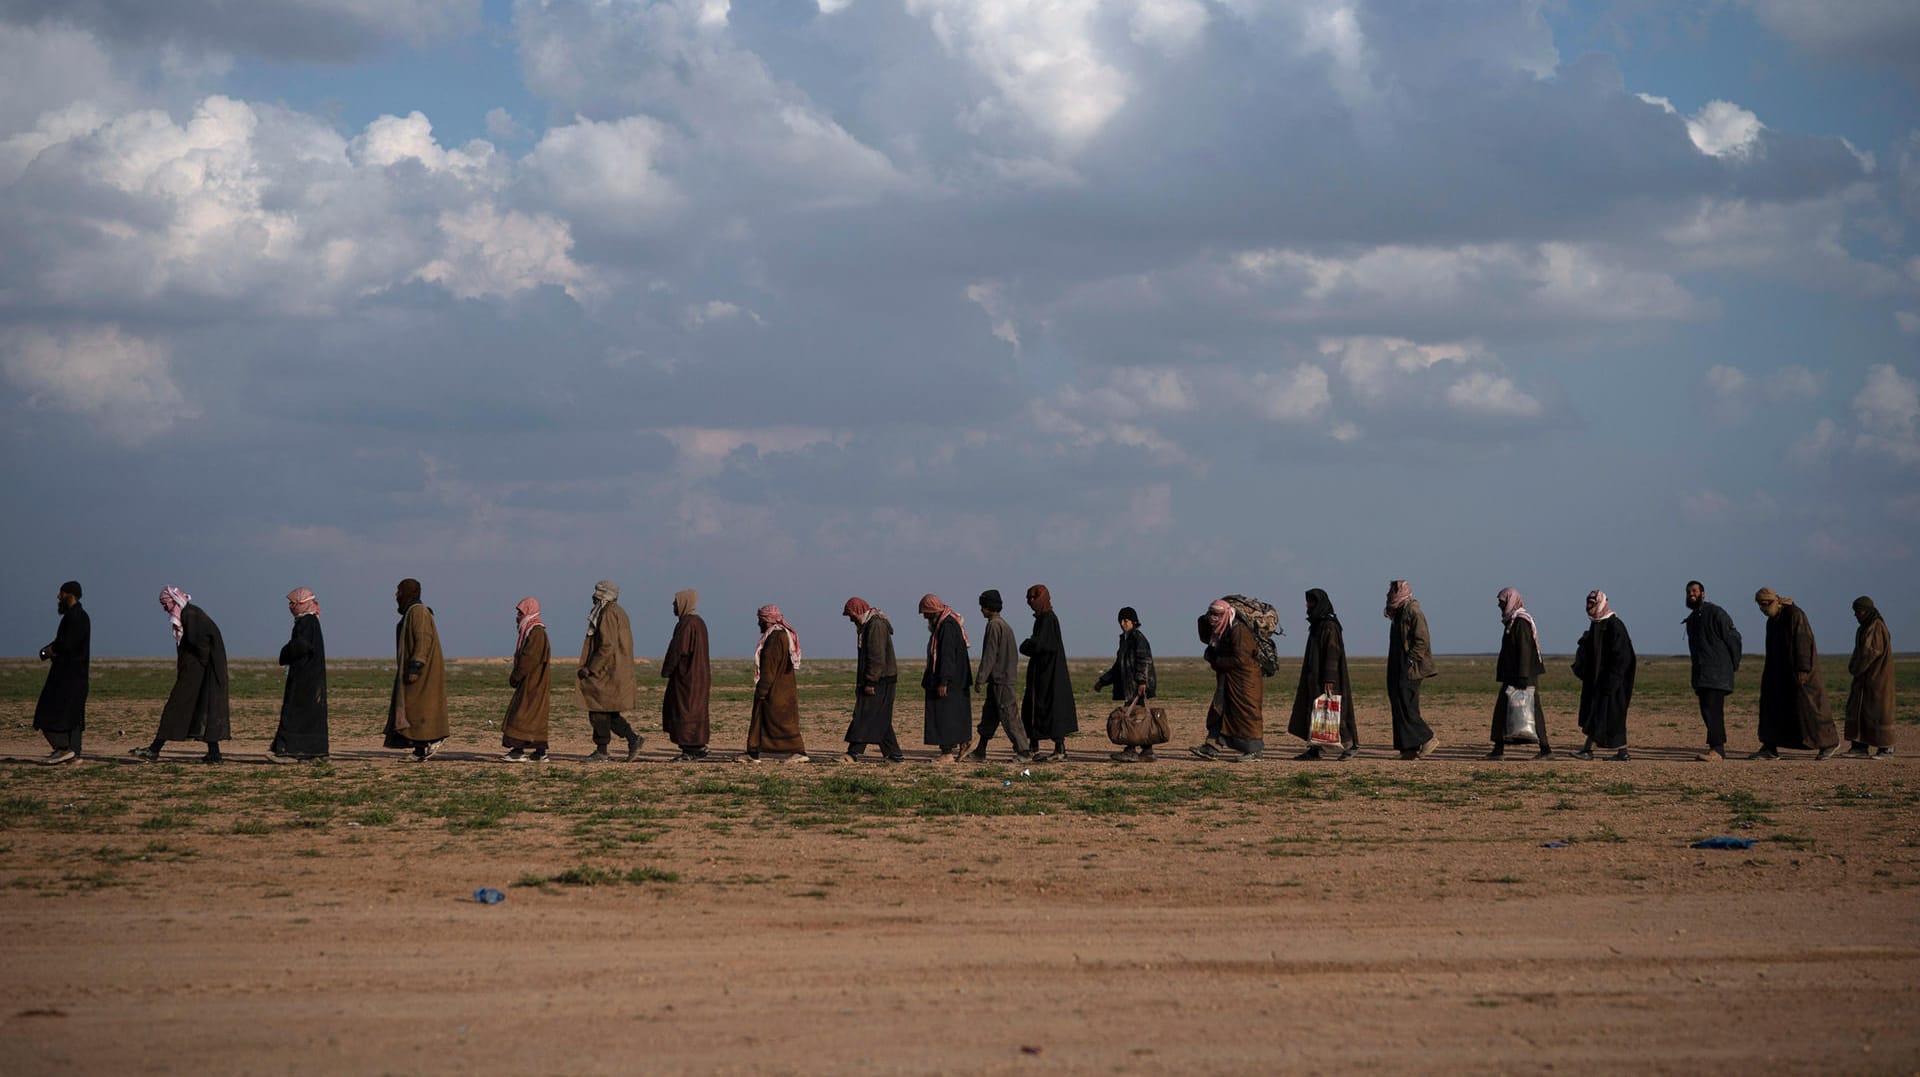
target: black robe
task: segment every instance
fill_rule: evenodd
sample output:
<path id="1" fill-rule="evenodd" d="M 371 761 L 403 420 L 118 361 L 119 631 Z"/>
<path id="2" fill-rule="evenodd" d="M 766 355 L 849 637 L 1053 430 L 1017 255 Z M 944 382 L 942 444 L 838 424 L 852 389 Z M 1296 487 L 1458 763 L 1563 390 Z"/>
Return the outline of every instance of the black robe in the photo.
<path id="1" fill-rule="evenodd" d="M 1838 745 L 1838 732 L 1828 709 L 1815 641 L 1807 617 L 1797 605 L 1787 604 L 1767 620 L 1765 661 L 1761 679 L 1758 709 L 1759 740 L 1767 747 L 1813 750 L 1834 747 Z M 1798 678 L 1803 672 L 1808 677 L 1804 684 Z"/>
<path id="2" fill-rule="evenodd" d="M 221 632 L 211 618 L 191 602 L 181 610 L 182 638 L 177 646 L 176 681 L 163 709 L 157 736 L 167 740 L 197 739 L 211 744 L 231 738 L 227 657 Z"/>
<path id="3" fill-rule="evenodd" d="M 1616 615 L 1593 623 L 1577 644 L 1573 671 L 1582 683 L 1578 725 L 1596 747 L 1613 749 L 1627 747 L 1627 720 L 1637 669 L 1637 659 L 1629 633 L 1622 620 Z"/>
<path id="4" fill-rule="evenodd" d="M 1288 730 L 1288 734 L 1305 741 L 1311 734 L 1313 705 L 1326 683 L 1333 683 L 1341 700 L 1342 741 L 1349 748 L 1358 748 L 1356 708 L 1351 690 L 1342 626 L 1335 616 L 1327 615 L 1311 622 Z"/>
<path id="5" fill-rule="evenodd" d="M 1544 748 L 1548 746 L 1544 724 L 1544 712 L 1539 700 L 1538 681 L 1546 670 L 1539 653 L 1534 626 L 1528 621 L 1517 617 L 1504 629 L 1501 649 L 1496 662 L 1496 677 L 1502 686 L 1495 702 L 1490 730 L 1490 742 L 1497 745 L 1505 744 L 1508 719 L 1506 688 L 1535 688 L 1535 719 L 1537 742 Z"/>
<path id="6" fill-rule="evenodd" d="M 1032 635 L 1019 646 L 1020 653 L 1028 657 L 1025 687 L 1021 708 L 1021 719 L 1031 742 L 1037 745 L 1040 740 L 1061 740 L 1077 731 L 1077 716 L 1057 614 L 1049 610 L 1036 614 Z"/>
<path id="7" fill-rule="evenodd" d="M 973 681 L 969 649 L 960 625 L 954 619 L 944 618 L 931 636 L 928 668 L 923 675 L 923 687 L 926 693 L 926 710 L 923 743 L 938 746 L 964 745 L 970 740 L 973 724 L 970 690 Z M 943 686 L 948 690 L 945 698 L 937 695 L 937 689 Z"/>
<path id="8" fill-rule="evenodd" d="M 853 713 L 844 740 L 850 744 L 884 744 L 895 736 L 893 717 L 897 679 L 897 670 L 892 643 L 893 630 L 889 619 L 876 611 L 866 624 L 860 626 Z M 875 689 L 871 696 L 864 691 L 867 687 Z"/>
<path id="9" fill-rule="evenodd" d="M 62 615 L 55 639 L 44 649 L 51 664 L 34 712 L 33 729 L 54 732 L 70 732 L 84 730 L 85 708 L 89 689 L 90 617 L 77 601 Z"/>
<path id="10" fill-rule="evenodd" d="M 279 664 L 287 668 L 280 723 L 269 749 L 276 754 L 300 757 L 328 755 L 329 750 L 327 693 L 324 642 L 317 615 L 307 614 L 295 619 L 290 640 L 280 651 Z"/>

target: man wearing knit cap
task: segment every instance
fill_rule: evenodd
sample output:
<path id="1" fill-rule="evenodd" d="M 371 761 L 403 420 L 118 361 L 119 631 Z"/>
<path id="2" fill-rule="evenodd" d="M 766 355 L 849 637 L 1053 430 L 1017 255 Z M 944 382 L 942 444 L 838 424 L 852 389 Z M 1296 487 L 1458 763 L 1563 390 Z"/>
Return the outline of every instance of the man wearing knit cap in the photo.
<path id="1" fill-rule="evenodd" d="M 991 589 L 980 593 L 978 604 L 985 621 L 982 650 L 975 679 L 984 699 L 977 732 L 977 745 L 969 757 L 975 761 L 985 761 L 987 743 L 1002 725 L 1014 747 L 1016 762 L 1031 762 L 1031 746 L 1019 717 L 1013 688 L 1018 672 L 1018 653 L 1013 631 L 1001 615 L 1003 602 L 1000 592 Z"/>

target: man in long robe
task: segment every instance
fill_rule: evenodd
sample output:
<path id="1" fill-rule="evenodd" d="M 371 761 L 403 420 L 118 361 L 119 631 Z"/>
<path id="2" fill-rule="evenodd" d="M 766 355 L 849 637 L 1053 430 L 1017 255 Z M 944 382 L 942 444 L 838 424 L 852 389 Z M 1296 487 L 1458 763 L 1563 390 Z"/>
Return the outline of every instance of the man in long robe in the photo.
<path id="1" fill-rule="evenodd" d="M 1309 629 L 1288 727 L 1288 734 L 1310 744 L 1295 759 L 1316 760 L 1323 758 L 1322 748 L 1310 741 L 1314 703 L 1321 694 L 1338 696 L 1341 702 L 1341 750 L 1336 758 L 1347 761 L 1355 756 L 1359 748 L 1356 709 L 1351 687 L 1342 626 L 1328 595 L 1323 589 L 1315 588 L 1304 593 Z"/>
<path id="2" fill-rule="evenodd" d="M 160 594 L 160 603 L 168 615 L 176 646 L 176 680 L 163 709 L 156 737 L 148 747 L 131 749 L 129 755 L 144 762 L 156 761 L 166 740 L 200 740 L 206 742 L 206 752 L 201 761 L 213 765 L 223 761 L 218 742 L 231 738 L 227 657 L 221 632 L 211 618 L 178 587 L 168 587 Z"/>
<path id="3" fill-rule="evenodd" d="M 550 727 L 550 643 L 538 600 L 530 595 L 516 604 L 516 645 L 508 683 L 514 690 L 502 721 L 502 746 L 507 749 L 501 759 L 508 762 L 545 762 L 548 758 Z"/>
<path id="4" fill-rule="evenodd" d="M 1723 608 L 1705 599 L 1703 584 L 1696 580 L 1688 582 L 1685 593 L 1689 614 L 1684 621 L 1690 656 L 1690 683 L 1696 695 L 1707 738 L 1708 749 L 1695 757 L 1697 761 L 1715 762 L 1724 760 L 1726 739 L 1724 716 L 1725 700 L 1735 686 L 1735 675 L 1742 659 L 1743 639 L 1731 618 Z"/>
<path id="5" fill-rule="evenodd" d="M 319 619 L 320 607 L 312 590 L 302 586 L 287 595 L 289 611 L 294 618 L 289 642 L 279 651 L 278 663 L 287 669 L 279 723 L 267 754 L 270 763 L 325 760 L 329 754 L 328 705 L 325 648 Z"/>
<path id="6" fill-rule="evenodd" d="M 1027 602 L 1034 615 L 1034 626 L 1031 636 L 1020 645 L 1020 653 L 1028 658 L 1021 716 L 1028 738 L 1035 747 L 1037 760 L 1059 761 L 1067 759 L 1066 738 L 1078 731 L 1076 705 L 1072 692 L 1064 645 L 1057 615 L 1053 609 L 1049 589 L 1037 583 L 1027 590 Z M 1053 751 L 1044 757 L 1037 754 L 1038 745 L 1043 740 L 1053 741 Z"/>
<path id="7" fill-rule="evenodd" d="M 1202 759 L 1236 762 L 1260 760 L 1264 750 L 1264 677 L 1258 661 L 1257 643 L 1253 628 L 1238 617 L 1234 608 L 1224 600 L 1215 600 L 1196 623 L 1201 640 L 1205 645 L 1204 658 L 1216 674 L 1216 688 L 1206 716 L 1208 740 L 1188 750 Z"/>
<path id="8" fill-rule="evenodd" d="M 1817 751 L 1816 760 L 1827 760 L 1838 752 L 1839 736 L 1828 709 L 1815 641 L 1806 614 L 1789 598 L 1780 596 L 1769 587 L 1756 592 L 1755 602 L 1767 617 L 1765 660 L 1761 679 L 1758 718 L 1760 747 L 1749 759 L 1778 760 L 1780 748 Z"/>
<path id="9" fill-rule="evenodd" d="M 1853 609 L 1858 625 L 1854 649 L 1848 668 L 1852 679 L 1846 709 L 1846 737 L 1850 743 L 1849 757 L 1868 758 L 1892 755 L 1895 731 L 1894 674 L 1890 633 L 1871 597 L 1861 596 L 1854 601 Z"/>
<path id="10" fill-rule="evenodd" d="M 704 760 L 709 755 L 711 678 L 708 630 L 703 618 L 697 614 L 698 591 L 689 588 L 673 595 L 672 608 L 676 624 L 660 669 L 660 676 L 667 681 L 662 697 L 662 729 L 679 750 L 674 762 L 694 762 Z"/>
<path id="11" fill-rule="evenodd" d="M 1429 627 L 1418 600 L 1413 598 L 1408 580 L 1393 580 L 1389 586 L 1384 615 L 1391 623 L 1386 674 L 1394 747 L 1402 759 L 1428 758 L 1438 745 L 1434 733 L 1421 716 L 1419 695 L 1422 682 L 1438 673 L 1432 657 Z"/>
<path id="12" fill-rule="evenodd" d="M 1014 749 L 1015 761 L 1032 762 L 1032 744 L 1018 715 L 1014 686 L 1018 676 L 1018 651 L 1012 627 L 1002 618 L 1003 600 L 997 589 L 988 589 L 979 595 L 978 604 L 985 622 L 982 647 L 975 682 L 980 688 L 982 703 L 976 746 L 969 757 L 975 761 L 986 760 L 987 745 L 998 729 L 1003 728 Z"/>
<path id="13" fill-rule="evenodd" d="M 1575 753 L 1575 759 L 1592 760 L 1594 747 L 1616 750 L 1611 761 L 1629 761 L 1627 722 L 1637 671 L 1637 657 L 1626 625 L 1611 609 L 1607 594 L 1596 589 L 1588 595 L 1586 606 L 1591 625 L 1578 641 L 1572 670 L 1582 684 L 1578 723 L 1587 740 L 1580 751 Z"/>
<path id="14" fill-rule="evenodd" d="M 81 603 L 82 587 L 76 580 L 62 584 L 55 599 L 61 617 L 55 639 L 40 650 L 39 658 L 51 664 L 34 712 L 33 727 L 43 733 L 51 752 L 41 761 L 46 765 L 60 765 L 77 759 L 82 751 L 89 682 L 90 652 L 90 618 Z"/>
<path id="15" fill-rule="evenodd" d="M 1538 689 L 1539 679 L 1547 671 L 1538 648 L 1537 625 L 1516 588 L 1502 588 L 1495 598 L 1504 624 L 1502 642 L 1496 664 L 1496 678 L 1502 688 L 1494 705 L 1490 735 L 1493 746 L 1485 759 L 1503 759 L 1508 742 L 1510 689 L 1533 689 L 1532 712 L 1538 748 L 1535 759 L 1548 759 L 1553 755 L 1545 725 Z"/>
<path id="16" fill-rule="evenodd" d="M 798 635 L 787 622 L 778 606 L 769 604 L 758 608 L 757 622 L 761 634 L 755 648 L 753 700 L 748 729 L 746 753 L 735 761 L 759 763 L 763 752 L 788 753 L 786 761 L 792 763 L 808 763 L 801 727 L 797 693 L 797 673 L 802 657 Z"/>
<path id="17" fill-rule="evenodd" d="M 1120 633 L 1114 664 L 1094 682 L 1095 693 L 1111 684 L 1112 699 L 1127 705 L 1142 707 L 1157 695 L 1157 674 L 1149 641 L 1140 628 L 1138 612 L 1132 607 L 1123 607 L 1117 614 Z M 1151 746 L 1130 746 L 1108 756 L 1117 763 L 1152 762 L 1155 757 Z"/>
<path id="18" fill-rule="evenodd" d="M 922 681 L 925 698 L 925 716 L 923 742 L 938 748 L 937 762 L 957 763 L 967 748 L 972 721 L 971 692 L 973 677 L 970 662 L 970 641 L 966 635 L 962 618 L 936 595 L 927 593 L 917 606 L 918 612 L 925 618 L 929 631 L 927 662 Z"/>
<path id="19" fill-rule="evenodd" d="M 384 734 L 384 747 L 396 749 L 411 749 L 413 762 L 424 762 L 439 751 L 450 732 L 445 683 L 445 666 L 432 610 L 422 602 L 420 581 L 407 577 L 396 586 L 395 601 L 401 618 L 396 625 L 396 668 L 390 700 L 390 710 Z"/>
<path id="20" fill-rule="evenodd" d="M 587 762 L 608 762 L 611 739 L 617 734 L 627 742 L 625 761 L 634 762 L 645 740 L 625 716 L 637 709 L 637 685 L 630 619 L 618 602 L 619 588 L 613 580 L 601 580 L 595 585 L 586 636 L 583 641 L 576 677 L 580 699 L 588 713 L 594 747 Z"/>
<path id="21" fill-rule="evenodd" d="M 859 762 L 868 745 L 877 745 L 885 762 L 898 763 L 904 759 L 893 722 L 898 670 L 891 623 L 884 612 L 855 595 L 843 604 L 843 615 L 855 626 L 857 655 L 853 714 L 845 735 L 847 748 L 840 761 L 848 763 Z"/>

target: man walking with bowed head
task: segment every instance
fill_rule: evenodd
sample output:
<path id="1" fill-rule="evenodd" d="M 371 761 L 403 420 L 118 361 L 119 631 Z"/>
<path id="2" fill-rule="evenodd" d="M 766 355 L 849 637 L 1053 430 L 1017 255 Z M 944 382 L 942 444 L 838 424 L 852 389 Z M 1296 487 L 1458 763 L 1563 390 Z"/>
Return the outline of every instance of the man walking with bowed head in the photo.
<path id="1" fill-rule="evenodd" d="M 620 735 L 626 742 L 625 762 L 634 762 L 644 741 L 625 716 L 637 708 L 637 689 L 630 619 L 618 602 L 620 591 L 616 582 L 604 579 L 595 584 L 586 634 L 576 672 L 578 693 L 589 717 L 594 748 L 587 762 L 610 762 L 609 747 L 613 735 Z"/>
<path id="2" fill-rule="evenodd" d="M 401 618 L 396 625 L 396 668 L 383 746 L 395 749 L 411 749 L 413 762 L 423 762 L 438 752 L 450 732 L 446 696 L 444 662 L 432 609 L 423 605 L 420 581 L 407 577 L 396 586 L 395 601 Z"/>
<path id="3" fill-rule="evenodd" d="M 996 730 L 1003 727 L 1013 746 L 1015 762 L 1032 762 L 1032 744 L 1020 719 L 1013 687 L 1018 675 L 1018 653 L 1013 631 L 1002 616 L 1003 600 L 997 589 L 988 589 L 979 595 L 978 604 L 985 622 L 982 649 L 975 680 L 981 691 L 983 702 L 978 728 L 978 742 L 969 758 L 984 762 L 988 744 Z"/>

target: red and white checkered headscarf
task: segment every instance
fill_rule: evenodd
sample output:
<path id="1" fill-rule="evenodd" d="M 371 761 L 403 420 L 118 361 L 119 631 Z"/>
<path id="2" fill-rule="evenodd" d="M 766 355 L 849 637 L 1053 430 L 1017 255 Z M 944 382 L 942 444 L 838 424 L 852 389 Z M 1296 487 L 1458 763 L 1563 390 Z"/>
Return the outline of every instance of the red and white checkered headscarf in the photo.
<path id="1" fill-rule="evenodd" d="M 177 646 L 183 638 L 183 626 L 181 620 L 181 612 L 191 600 L 191 595 L 174 586 L 168 586 L 160 593 L 159 602 L 168 614 L 174 640 Z"/>
<path id="2" fill-rule="evenodd" d="M 796 671 L 800 668 L 802 653 L 797 633 L 786 621 L 778 605 L 768 604 L 759 608 L 757 615 L 762 632 L 754 650 L 754 679 L 756 684 L 760 678 L 760 654 L 766 642 L 775 631 L 783 631 L 787 633 L 792 662 Z"/>
<path id="3" fill-rule="evenodd" d="M 516 606 L 516 618 L 518 629 L 518 636 L 516 646 L 516 653 L 525 646 L 526 640 L 531 630 L 536 626 L 544 627 L 540 605 L 536 597 L 529 596 L 522 599 Z"/>

